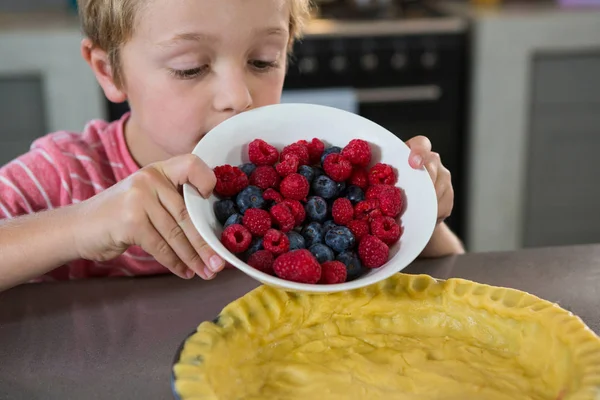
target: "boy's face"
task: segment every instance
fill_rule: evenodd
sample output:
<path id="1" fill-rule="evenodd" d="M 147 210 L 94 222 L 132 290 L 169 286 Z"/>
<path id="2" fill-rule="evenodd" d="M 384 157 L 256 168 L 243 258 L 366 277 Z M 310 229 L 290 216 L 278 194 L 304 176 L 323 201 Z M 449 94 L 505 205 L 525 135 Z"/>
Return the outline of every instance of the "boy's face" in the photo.
<path id="1" fill-rule="evenodd" d="M 130 124 L 138 137 L 129 142 L 143 144 L 143 152 L 153 152 L 152 159 L 163 159 L 191 151 L 204 134 L 224 120 L 246 110 L 279 102 L 285 75 L 287 48 L 289 40 L 289 8 L 287 0 L 153 0 L 141 8 L 137 16 L 136 28 L 133 37 L 122 49 L 122 70 L 125 84 L 123 88 L 133 112 Z"/>

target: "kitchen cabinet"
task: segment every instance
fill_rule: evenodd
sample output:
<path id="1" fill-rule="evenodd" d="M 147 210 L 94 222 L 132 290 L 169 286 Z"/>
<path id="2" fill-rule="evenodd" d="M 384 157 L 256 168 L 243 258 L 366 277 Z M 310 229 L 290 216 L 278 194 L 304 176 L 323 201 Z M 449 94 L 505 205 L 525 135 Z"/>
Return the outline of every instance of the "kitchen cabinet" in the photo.
<path id="1" fill-rule="evenodd" d="M 523 247 L 546 246 L 600 242 L 600 185 L 598 159 L 600 148 L 600 45 L 597 49 L 551 52 L 542 52 L 534 56 L 532 64 L 532 79 L 527 146 L 523 231 Z"/>
<path id="2" fill-rule="evenodd" d="M 440 2 L 440 6 L 451 12 L 469 17 L 472 26 L 470 123 L 469 170 L 467 211 L 469 251 L 513 250 L 524 247 L 600 242 L 600 185 L 598 179 L 597 153 L 600 145 L 600 9 L 564 9 L 551 2 L 515 2 L 494 8 L 477 8 L 462 2 Z"/>
<path id="3" fill-rule="evenodd" d="M 93 74 L 82 58 L 78 49 L 82 38 L 76 16 L 69 13 L 36 13 L 32 14 L 0 14 L 0 165 L 26 151 L 33 140 L 47 133 L 60 130 L 67 130 L 81 132 L 89 120 L 96 118 L 107 118 L 107 113 L 104 98 Z"/>
<path id="4" fill-rule="evenodd" d="M 43 93 L 41 77 L 33 75 L 21 75 L 10 78 L 0 78 L 0 166 L 12 160 L 17 155 L 26 152 L 29 148 L 32 141 L 45 133 L 45 111 L 42 99 Z"/>

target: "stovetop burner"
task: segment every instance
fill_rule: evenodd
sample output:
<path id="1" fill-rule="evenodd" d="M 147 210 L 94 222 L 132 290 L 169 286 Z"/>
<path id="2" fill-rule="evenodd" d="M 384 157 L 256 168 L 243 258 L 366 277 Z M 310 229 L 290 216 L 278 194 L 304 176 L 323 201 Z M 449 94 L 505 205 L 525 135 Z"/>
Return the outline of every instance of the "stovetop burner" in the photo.
<path id="1" fill-rule="evenodd" d="M 359 5 L 360 1 L 352 0 L 336 0 L 319 4 L 315 17 L 321 19 L 358 21 L 375 20 L 404 20 L 443 17 L 444 15 L 437 11 L 429 7 L 421 1 L 387 1 L 382 4 L 377 1 L 372 1 L 373 5 Z"/>

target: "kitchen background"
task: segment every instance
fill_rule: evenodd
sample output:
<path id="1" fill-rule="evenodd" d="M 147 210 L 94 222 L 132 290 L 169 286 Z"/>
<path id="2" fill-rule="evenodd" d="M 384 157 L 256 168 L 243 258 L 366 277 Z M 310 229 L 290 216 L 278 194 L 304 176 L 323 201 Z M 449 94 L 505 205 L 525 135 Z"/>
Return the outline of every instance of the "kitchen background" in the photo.
<path id="1" fill-rule="evenodd" d="M 427 135 L 452 173 L 456 192 L 455 210 L 449 222 L 471 251 L 508 250 L 527 247 L 591 243 L 600 242 L 600 184 L 597 154 L 600 149 L 600 0 L 527 1 L 489 0 L 471 1 L 316 0 L 319 7 L 303 41 L 297 44 L 284 89 L 283 102 L 309 102 L 329 105 L 355 112 L 379 123 L 404 140 L 418 134 Z M 87 121 L 94 118 L 115 119 L 128 109 L 126 104 L 110 104 L 104 97 L 87 65 L 81 60 L 78 49 L 81 38 L 77 18 L 70 0 L 0 0 L 0 166 L 28 149 L 32 140 L 46 133 L 62 129 L 81 131 Z"/>

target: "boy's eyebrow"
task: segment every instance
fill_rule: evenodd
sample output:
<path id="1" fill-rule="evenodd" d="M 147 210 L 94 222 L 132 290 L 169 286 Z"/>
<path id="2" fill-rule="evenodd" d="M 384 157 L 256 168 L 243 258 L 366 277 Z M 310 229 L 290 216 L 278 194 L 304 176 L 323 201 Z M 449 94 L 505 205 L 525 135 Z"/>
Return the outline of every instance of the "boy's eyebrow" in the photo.
<path id="1" fill-rule="evenodd" d="M 173 38 L 159 43 L 159 45 L 167 47 L 181 41 L 185 41 L 208 42 L 213 42 L 218 41 L 217 37 L 205 33 L 193 32 L 186 32 L 175 35 Z"/>
<path id="2" fill-rule="evenodd" d="M 214 43 L 219 41 L 219 37 L 205 33 L 197 32 L 184 32 L 176 35 L 172 38 L 168 40 L 159 43 L 158 45 L 167 47 L 182 41 L 209 42 Z M 277 35 L 286 35 L 288 30 L 280 27 L 267 27 L 269 28 L 255 29 L 254 34 L 266 36 Z"/>

